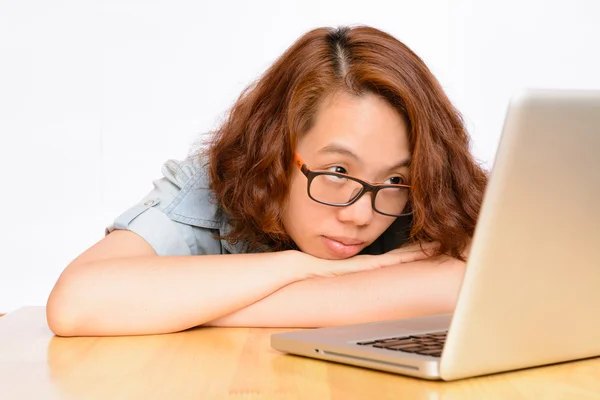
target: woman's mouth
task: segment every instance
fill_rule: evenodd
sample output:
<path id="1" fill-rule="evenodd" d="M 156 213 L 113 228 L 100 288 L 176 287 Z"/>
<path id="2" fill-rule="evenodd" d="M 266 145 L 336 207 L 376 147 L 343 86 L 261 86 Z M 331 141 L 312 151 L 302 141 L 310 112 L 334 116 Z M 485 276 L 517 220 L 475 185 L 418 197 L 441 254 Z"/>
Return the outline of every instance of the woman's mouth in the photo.
<path id="1" fill-rule="evenodd" d="M 333 237 L 321 236 L 322 239 L 326 247 L 332 255 L 342 258 L 347 258 L 353 256 L 357 254 L 361 251 L 364 246 L 364 242 L 356 239 L 349 238 Z"/>

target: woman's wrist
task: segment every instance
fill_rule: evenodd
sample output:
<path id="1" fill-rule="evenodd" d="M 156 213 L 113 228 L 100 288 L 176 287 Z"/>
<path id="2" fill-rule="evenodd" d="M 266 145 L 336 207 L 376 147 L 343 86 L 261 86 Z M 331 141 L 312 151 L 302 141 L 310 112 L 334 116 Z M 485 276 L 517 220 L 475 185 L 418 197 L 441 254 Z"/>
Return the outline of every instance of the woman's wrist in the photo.
<path id="1" fill-rule="evenodd" d="M 324 267 L 320 264 L 326 261 L 302 252 L 298 250 L 286 250 L 281 252 L 281 259 L 282 267 L 291 271 L 295 281 L 299 281 L 312 278 L 316 276 L 318 271 Z"/>

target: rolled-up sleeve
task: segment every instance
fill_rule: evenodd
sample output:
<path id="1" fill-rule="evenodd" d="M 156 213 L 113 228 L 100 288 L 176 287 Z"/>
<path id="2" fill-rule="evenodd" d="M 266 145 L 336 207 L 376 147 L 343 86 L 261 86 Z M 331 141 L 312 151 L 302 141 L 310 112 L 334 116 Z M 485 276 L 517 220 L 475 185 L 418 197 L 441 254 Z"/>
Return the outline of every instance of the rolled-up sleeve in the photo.
<path id="1" fill-rule="evenodd" d="M 164 211 L 179 195 L 186 182 L 190 177 L 190 171 L 184 174 L 182 169 L 175 161 L 170 160 L 163 167 L 163 177 L 154 181 L 154 189 L 138 203 L 121 214 L 105 230 L 106 235 L 115 230 L 127 230 L 135 233 L 141 237 L 161 256 L 184 256 L 193 255 L 198 247 L 197 242 L 198 235 L 193 229 L 202 229 L 171 219 Z"/>

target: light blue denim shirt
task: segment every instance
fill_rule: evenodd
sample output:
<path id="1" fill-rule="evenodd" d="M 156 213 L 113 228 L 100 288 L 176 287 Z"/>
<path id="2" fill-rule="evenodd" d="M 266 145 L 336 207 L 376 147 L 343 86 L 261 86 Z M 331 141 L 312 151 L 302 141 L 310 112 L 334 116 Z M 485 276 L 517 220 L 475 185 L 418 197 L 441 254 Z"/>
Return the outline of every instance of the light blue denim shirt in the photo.
<path id="1" fill-rule="evenodd" d="M 162 167 L 163 177 L 153 181 L 154 189 L 138 203 L 117 217 L 113 223 L 106 228 L 105 235 L 115 230 L 128 230 L 137 234 L 147 241 L 160 256 L 178 256 L 212 254 L 233 254 L 246 252 L 246 243 L 241 241 L 232 244 L 225 240 L 219 240 L 216 236 L 223 236 L 230 232 L 231 227 L 224 213 L 220 213 L 209 186 L 207 171 L 199 157 L 190 157 L 183 161 L 169 160 Z M 362 254 L 379 254 L 397 247 L 407 240 L 409 221 L 398 218 L 394 224 L 371 245 L 363 250 Z"/>

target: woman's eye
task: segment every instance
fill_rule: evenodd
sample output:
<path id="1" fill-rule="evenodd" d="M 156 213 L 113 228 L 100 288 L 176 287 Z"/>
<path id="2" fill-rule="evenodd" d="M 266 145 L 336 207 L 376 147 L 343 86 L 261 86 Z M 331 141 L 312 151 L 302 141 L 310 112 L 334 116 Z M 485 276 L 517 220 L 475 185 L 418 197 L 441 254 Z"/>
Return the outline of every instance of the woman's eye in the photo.
<path id="1" fill-rule="evenodd" d="M 404 180 L 402 177 L 396 176 L 398 177 L 393 177 L 388 179 L 385 183 L 388 184 L 395 184 L 393 185 L 400 184 L 404 184 Z"/>
<path id="2" fill-rule="evenodd" d="M 331 166 L 333 167 L 329 167 L 327 170 L 331 172 L 339 173 L 343 174 L 347 174 L 347 170 L 344 168 L 340 166 Z"/>

